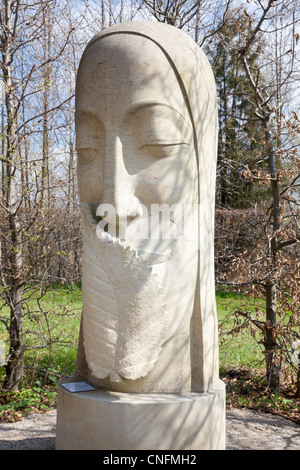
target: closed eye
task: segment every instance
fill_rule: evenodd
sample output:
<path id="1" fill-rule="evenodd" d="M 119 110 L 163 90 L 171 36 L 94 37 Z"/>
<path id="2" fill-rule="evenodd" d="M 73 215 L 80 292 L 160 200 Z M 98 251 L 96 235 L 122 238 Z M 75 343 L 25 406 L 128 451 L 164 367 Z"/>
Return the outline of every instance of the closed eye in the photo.
<path id="1" fill-rule="evenodd" d="M 189 144 L 178 142 L 180 143 L 153 143 L 145 144 L 140 147 L 140 150 L 144 150 L 145 151 L 151 155 L 157 158 L 163 158 L 170 157 L 176 155 L 183 150 L 189 147 Z"/>

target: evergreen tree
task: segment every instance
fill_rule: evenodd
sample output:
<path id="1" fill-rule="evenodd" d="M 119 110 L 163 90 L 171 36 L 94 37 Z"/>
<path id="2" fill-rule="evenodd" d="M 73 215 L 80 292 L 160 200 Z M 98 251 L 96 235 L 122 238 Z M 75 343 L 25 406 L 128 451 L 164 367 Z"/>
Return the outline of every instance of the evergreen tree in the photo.
<path id="1" fill-rule="evenodd" d="M 251 170 L 254 165 L 258 169 L 264 165 L 261 155 L 261 144 L 264 137 L 257 118 L 253 112 L 253 104 L 249 102 L 248 95 L 249 84 L 235 50 L 227 47 L 227 43 L 232 41 L 239 42 L 239 38 L 250 28 L 242 15 L 237 19 L 232 11 L 231 18 L 223 25 L 218 34 L 212 40 L 207 50 L 214 70 L 217 85 L 219 101 L 219 138 L 217 188 L 217 201 L 224 207 L 244 208 L 253 203 L 260 201 L 265 195 L 265 189 L 254 179 Z M 258 41 L 251 56 L 251 66 L 255 67 L 260 57 L 261 45 Z"/>

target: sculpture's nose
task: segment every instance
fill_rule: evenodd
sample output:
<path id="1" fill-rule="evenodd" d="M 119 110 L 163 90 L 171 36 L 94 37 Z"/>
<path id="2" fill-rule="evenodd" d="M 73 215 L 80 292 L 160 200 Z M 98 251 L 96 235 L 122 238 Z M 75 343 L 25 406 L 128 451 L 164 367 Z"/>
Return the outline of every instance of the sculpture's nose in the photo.
<path id="1" fill-rule="evenodd" d="M 142 209 L 141 204 L 138 198 L 134 196 L 134 177 L 128 173 L 125 165 L 122 144 L 120 139 L 117 135 L 112 138 L 107 140 L 104 167 L 104 177 L 103 196 L 97 211 L 97 215 L 101 217 L 105 216 L 105 220 L 111 224 L 118 226 L 125 225 L 142 214 Z"/>

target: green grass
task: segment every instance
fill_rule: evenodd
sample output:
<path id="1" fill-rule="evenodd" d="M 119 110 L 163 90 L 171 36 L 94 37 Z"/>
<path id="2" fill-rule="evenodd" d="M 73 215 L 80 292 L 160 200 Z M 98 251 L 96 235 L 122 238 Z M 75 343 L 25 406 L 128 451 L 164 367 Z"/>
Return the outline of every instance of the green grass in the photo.
<path id="1" fill-rule="evenodd" d="M 65 368 L 69 367 L 70 359 L 74 359 L 74 354 L 76 354 L 76 347 L 78 336 L 82 305 L 81 296 L 81 290 L 79 285 L 70 286 L 53 286 L 40 300 L 37 296 L 26 303 L 24 317 L 24 342 L 28 345 L 29 349 L 28 354 L 35 357 L 38 361 L 48 362 L 50 353 L 54 366 L 59 374 Z M 30 346 L 34 345 L 34 349 L 30 352 Z M 43 345 L 48 342 L 48 347 L 44 348 Z"/>
<path id="2" fill-rule="evenodd" d="M 221 371 L 225 371 L 232 367 L 253 367 L 262 362 L 264 358 L 262 353 L 263 349 L 262 345 L 258 344 L 258 337 L 259 333 L 253 328 L 243 328 L 243 322 L 246 327 L 244 320 L 235 316 L 234 311 L 239 308 L 245 307 L 248 312 L 252 312 L 253 316 L 256 314 L 258 309 L 263 308 L 262 299 L 250 299 L 249 296 L 226 291 L 216 291 L 216 298 L 219 326 L 219 347 L 220 367 Z M 235 334 L 231 334 L 234 328 L 240 330 Z"/>

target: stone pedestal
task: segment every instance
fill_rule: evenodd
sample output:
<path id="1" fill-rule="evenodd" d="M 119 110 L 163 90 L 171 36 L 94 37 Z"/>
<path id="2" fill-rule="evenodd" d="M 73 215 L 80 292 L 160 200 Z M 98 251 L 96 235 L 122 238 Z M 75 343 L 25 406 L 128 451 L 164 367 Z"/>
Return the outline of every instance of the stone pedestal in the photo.
<path id="1" fill-rule="evenodd" d="M 225 450 L 225 385 L 220 381 L 217 388 L 207 393 L 195 394 L 147 394 L 106 392 L 99 390 L 71 393 L 59 384 L 58 392 L 57 427 L 56 450 Z"/>

